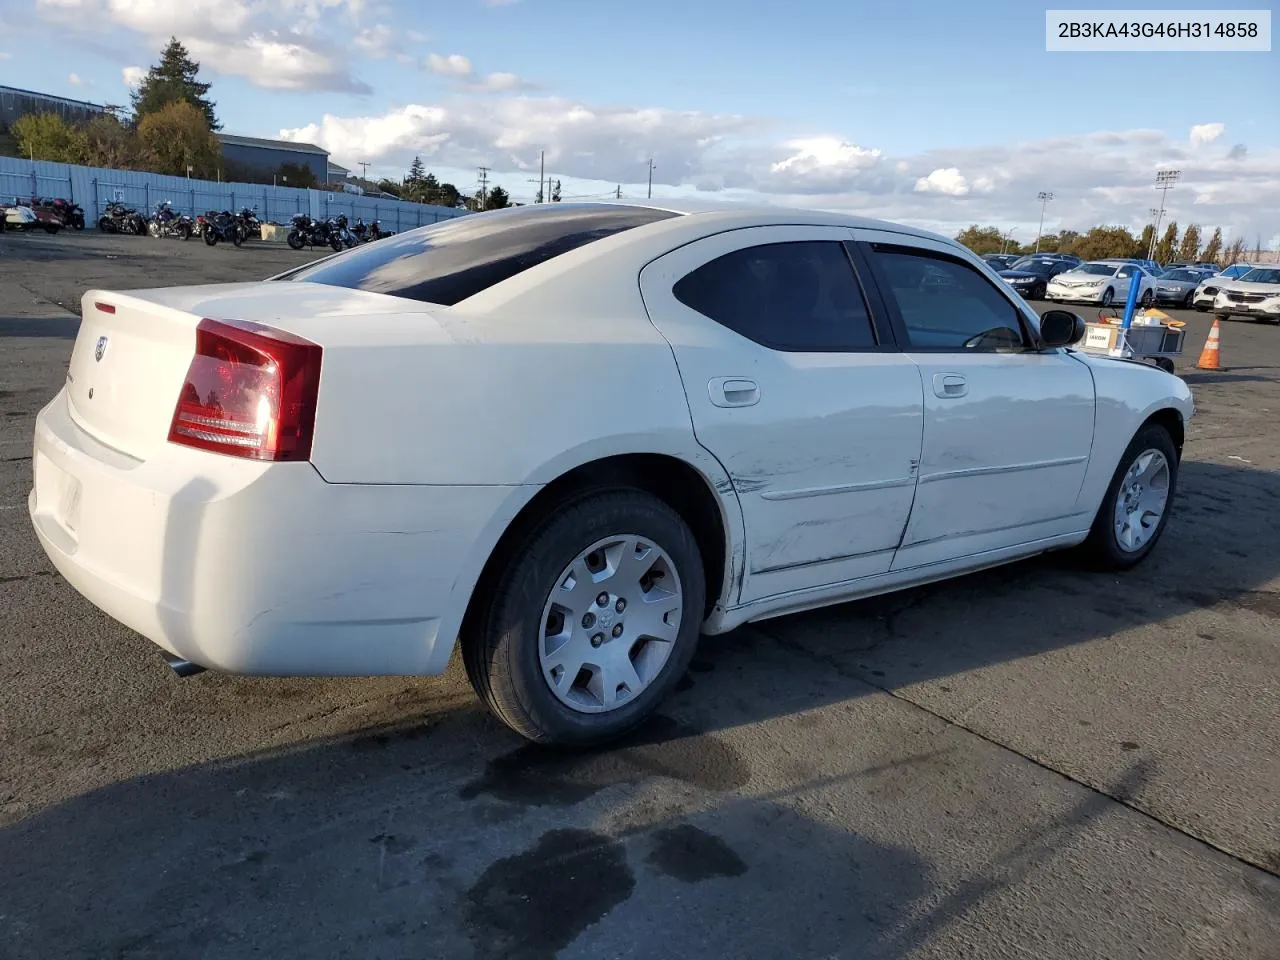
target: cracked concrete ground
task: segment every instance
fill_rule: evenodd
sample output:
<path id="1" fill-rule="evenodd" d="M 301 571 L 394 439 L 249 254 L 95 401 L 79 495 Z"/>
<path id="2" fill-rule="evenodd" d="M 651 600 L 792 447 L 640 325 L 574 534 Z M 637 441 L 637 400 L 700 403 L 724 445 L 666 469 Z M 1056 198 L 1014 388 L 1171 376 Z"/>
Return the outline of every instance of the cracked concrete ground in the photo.
<path id="1" fill-rule="evenodd" d="M 1280 503 L 1280 328 L 1230 322 L 1222 327 L 1224 372 L 1192 370 L 1209 325 L 1194 313 L 1182 367 L 1200 408 L 1189 434 L 1177 510 L 1158 552 L 1133 574 L 1099 578 L 1052 556 L 901 594 L 755 625 L 704 643 L 680 689 L 653 723 L 613 750 L 571 755 L 528 748 L 479 710 L 457 667 L 436 680 L 260 680 L 208 675 L 176 681 L 150 644 L 96 612 L 52 572 L 27 526 L 32 418 L 61 383 L 77 321 L 64 312 L 89 285 L 128 286 L 257 278 L 307 259 L 305 254 L 90 235 L 48 237 L 0 237 L 0 889 L 0 955 L 7 958 L 344 957 L 1160 958 L 1280 958 L 1280 547 L 1274 518 Z"/>

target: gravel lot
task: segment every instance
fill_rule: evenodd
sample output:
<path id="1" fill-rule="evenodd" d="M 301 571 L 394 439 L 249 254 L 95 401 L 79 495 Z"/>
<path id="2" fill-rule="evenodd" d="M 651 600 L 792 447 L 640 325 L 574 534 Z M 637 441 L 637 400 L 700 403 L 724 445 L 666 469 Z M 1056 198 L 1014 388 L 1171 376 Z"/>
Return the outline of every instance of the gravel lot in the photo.
<path id="1" fill-rule="evenodd" d="M 1182 368 L 1197 398 L 1175 516 L 1159 549 L 1142 569 L 1120 578 L 1087 575 L 1064 558 L 1045 558 L 898 595 L 769 622 L 706 641 L 679 693 L 641 734 L 609 751 L 576 756 L 528 748 L 483 714 L 456 665 L 445 678 L 353 680 L 175 679 L 151 645 L 95 611 L 53 573 L 30 531 L 25 511 L 34 415 L 62 383 L 83 290 L 259 278 L 323 253 L 86 235 L 0 236 L 0 911 L 0 956 L 8 958 L 472 957 L 1033 958 L 1280 958 L 1280 433 L 1280 328 L 1233 322 L 1223 326 L 1224 373 L 1194 371 L 1209 321 L 1194 313 Z"/>

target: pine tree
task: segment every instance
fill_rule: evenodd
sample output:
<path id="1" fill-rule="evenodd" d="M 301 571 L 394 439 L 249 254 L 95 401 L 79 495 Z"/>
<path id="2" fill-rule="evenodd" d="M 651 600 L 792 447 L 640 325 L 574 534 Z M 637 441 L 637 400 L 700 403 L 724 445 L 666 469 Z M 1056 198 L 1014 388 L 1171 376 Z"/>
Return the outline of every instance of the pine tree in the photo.
<path id="1" fill-rule="evenodd" d="M 425 171 L 420 156 L 415 156 L 411 164 L 407 175 L 405 179 L 405 185 L 408 186 L 419 184 L 423 181 Z"/>
<path id="2" fill-rule="evenodd" d="M 1187 227 L 1178 250 L 1178 259 L 1189 261 L 1195 261 L 1199 252 L 1200 230 L 1198 225 L 1192 224 Z"/>
<path id="3" fill-rule="evenodd" d="M 1168 226 L 1163 236 L 1157 245 L 1154 258 L 1159 264 L 1166 264 L 1173 258 L 1178 238 L 1178 229 L 1176 221 L 1171 221 Z"/>
<path id="4" fill-rule="evenodd" d="M 186 101 L 202 113 L 209 130 L 214 131 L 222 129 L 215 116 L 214 105 L 206 96 L 211 85 L 197 80 L 200 65 L 191 59 L 185 47 L 175 38 L 171 38 L 161 54 L 160 62 L 152 67 L 131 96 L 135 123 L 140 122 L 146 115 L 154 113 L 175 102 Z"/>
<path id="5" fill-rule="evenodd" d="M 1217 262 L 1222 252 L 1222 232 L 1220 227 L 1216 227 L 1208 243 L 1205 247 L 1201 255 L 1201 260 L 1205 262 Z"/>

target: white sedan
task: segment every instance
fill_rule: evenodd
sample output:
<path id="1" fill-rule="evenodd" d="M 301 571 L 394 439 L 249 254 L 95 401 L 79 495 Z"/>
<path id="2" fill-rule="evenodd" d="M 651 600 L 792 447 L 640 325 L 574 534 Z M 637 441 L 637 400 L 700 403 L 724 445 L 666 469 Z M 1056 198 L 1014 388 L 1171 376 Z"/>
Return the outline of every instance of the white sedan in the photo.
<path id="1" fill-rule="evenodd" d="M 1280 265 L 1253 268 L 1238 278 L 1221 284 L 1214 298 L 1212 309 L 1218 319 L 1229 319 L 1233 316 L 1249 316 L 1280 324 Z"/>
<path id="2" fill-rule="evenodd" d="M 470 215 L 331 256 L 267 281 L 87 294 L 65 385 L 36 419 L 30 519 L 54 566 L 89 601 L 161 647 L 174 670 L 273 675 L 431 675 L 443 672 L 457 643 L 476 691 L 499 718 L 533 741 L 583 744 L 619 735 L 651 713 L 685 673 L 700 633 L 722 634 L 744 623 L 898 589 L 1080 544 L 1106 568 L 1130 568 L 1150 553 L 1167 522 L 1193 397 L 1182 380 L 1148 365 L 1074 352 L 1085 321 L 1060 309 L 1039 317 L 988 266 L 955 241 L 896 224 L 809 211 L 566 202 Z"/>
<path id="3" fill-rule="evenodd" d="M 1139 285 L 1138 295 L 1141 306 L 1149 306 L 1154 302 L 1157 277 L 1142 265 L 1126 260 L 1104 260 L 1083 263 L 1051 279 L 1047 285 L 1045 299 L 1062 302 L 1092 303 L 1104 306 L 1126 303 L 1131 283 L 1136 281 Z"/>

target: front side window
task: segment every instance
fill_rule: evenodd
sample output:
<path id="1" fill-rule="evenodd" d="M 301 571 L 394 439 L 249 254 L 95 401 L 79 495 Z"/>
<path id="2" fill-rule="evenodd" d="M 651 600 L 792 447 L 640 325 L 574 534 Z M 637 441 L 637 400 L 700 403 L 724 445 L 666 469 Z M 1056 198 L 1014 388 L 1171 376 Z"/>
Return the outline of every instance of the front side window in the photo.
<path id="1" fill-rule="evenodd" d="M 1250 270 L 1239 278 L 1243 282 L 1280 284 L 1280 268 L 1258 268 Z"/>
<path id="2" fill-rule="evenodd" d="M 890 294 L 896 302 L 912 346 L 923 349 L 952 351 L 969 350 L 1021 350 L 1025 343 L 1021 322 L 1013 304 L 979 273 L 960 261 L 905 248 L 876 246 L 872 255 L 875 262 L 886 279 Z"/>
<path id="3" fill-rule="evenodd" d="M 677 215 L 668 211 L 614 204 L 567 205 L 530 205 L 478 215 L 465 215 L 430 226 L 411 230 L 283 274 L 277 280 L 320 283 L 396 296 L 450 307 L 530 268 L 599 239 Z"/>
<path id="4" fill-rule="evenodd" d="M 693 270 L 674 285 L 673 294 L 682 304 L 740 335 L 769 348 L 789 352 L 849 351 L 873 348 L 877 343 L 866 302 L 844 245 L 837 241 L 793 241 L 752 246 L 727 253 Z"/>

